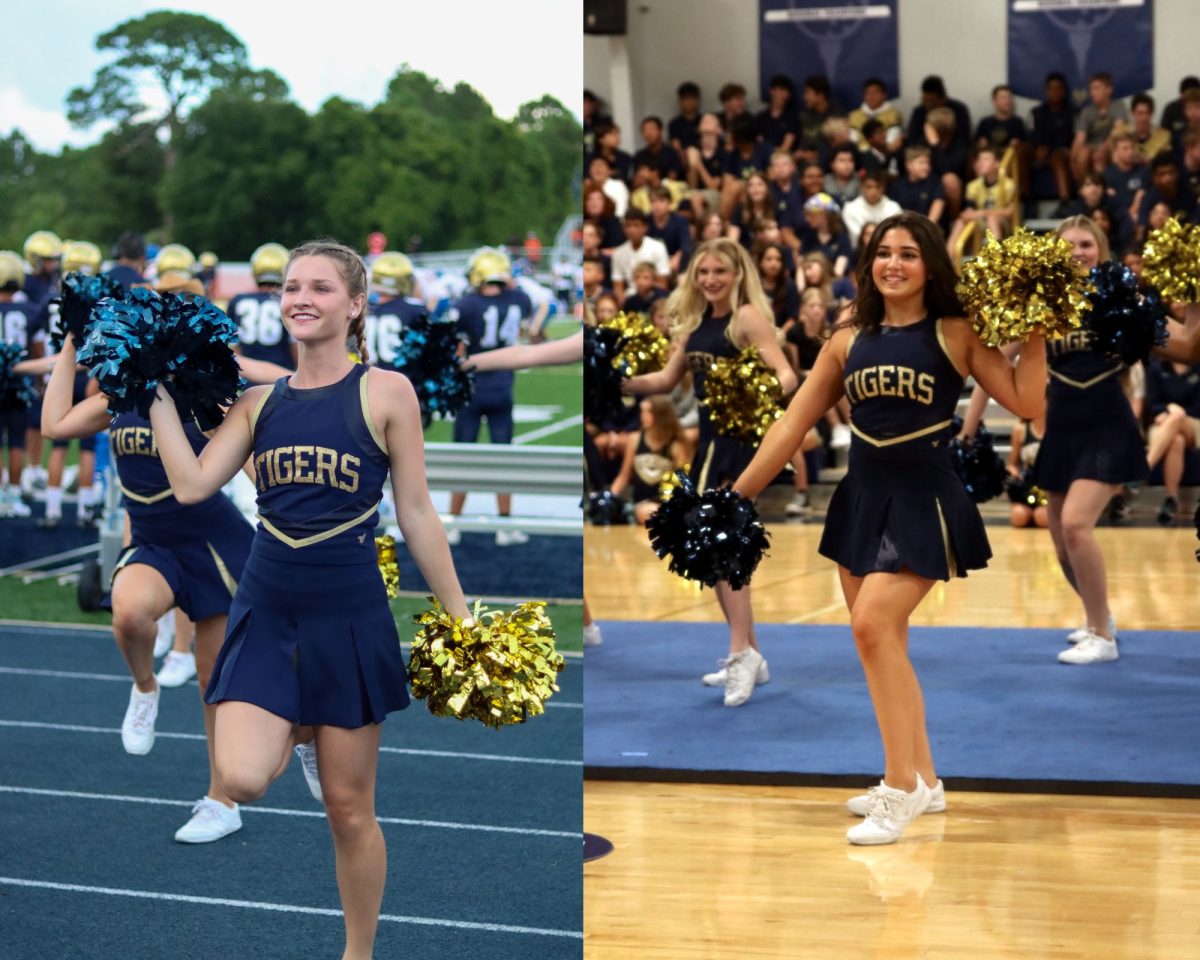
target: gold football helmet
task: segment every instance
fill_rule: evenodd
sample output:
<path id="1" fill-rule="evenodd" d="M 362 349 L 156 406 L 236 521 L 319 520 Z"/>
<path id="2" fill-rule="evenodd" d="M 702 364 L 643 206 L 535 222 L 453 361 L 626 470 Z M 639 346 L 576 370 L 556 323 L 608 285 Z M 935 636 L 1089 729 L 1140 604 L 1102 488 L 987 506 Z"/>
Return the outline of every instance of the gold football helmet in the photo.
<path id="1" fill-rule="evenodd" d="M 511 281 L 511 261 L 507 254 L 500 250 L 489 247 L 483 247 L 473 253 L 467 265 L 467 274 L 470 285 L 478 290 L 484 283 L 492 282 L 506 284 Z"/>
<path id="2" fill-rule="evenodd" d="M 269 242 L 260 246 L 252 253 L 249 261 L 256 284 L 261 285 L 282 284 L 289 257 L 289 251 L 279 243 Z"/>
<path id="3" fill-rule="evenodd" d="M 21 256 L 13 251 L 3 250 L 0 254 L 0 288 L 9 292 L 15 292 L 23 287 L 25 280 L 25 263 Z"/>
<path id="4" fill-rule="evenodd" d="M 26 239 L 23 250 L 25 258 L 33 269 L 37 272 L 43 271 L 42 262 L 47 259 L 56 259 L 62 257 L 63 247 L 63 242 L 54 232 L 46 230 L 41 230 L 33 233 Z"/>
<path id="5" fill-rule="evenodd" d="M 209 251 L 204 251 L 199 256 L 198 260 L 199 264 L 202 269 L 211 269 L 216 267 L 219 263 L 219 257 L 215 252 Z"/>
<path id="6" fill-rule="evenodd" d="M 89 276 L 94 276 L 99 273 L 102 261 L 102 254 L 97 245 L 88 241 L 67 241 L 63 247 L 61 268 L 63 273 L 76 272 Z"/>
<path id="7" fill-rule="evenodd" d="M 412 261 L 400 252 L 386 251 L 372 262 L 370 270 L 371 276 L 370 283 L 372 288 L 396 296 L 410 296 L 414 289 L 414 278 Z"/>

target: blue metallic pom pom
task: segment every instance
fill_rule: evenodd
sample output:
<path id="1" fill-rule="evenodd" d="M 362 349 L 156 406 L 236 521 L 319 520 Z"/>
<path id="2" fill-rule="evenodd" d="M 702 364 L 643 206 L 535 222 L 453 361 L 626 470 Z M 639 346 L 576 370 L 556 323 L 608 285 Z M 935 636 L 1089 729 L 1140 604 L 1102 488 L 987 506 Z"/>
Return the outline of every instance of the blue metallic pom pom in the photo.
<path id="1" fill-rule="evenodd" d="M 14 374 L 11 369 L 14 364 L 26 358 L 26 350 L 17 344 L 6 342 L 0 342 L 0 412 L 17 412 L 27 410 L 38 396 L 31 376 Z"/>
<path id="2" fill-rule="evenodd" d="M 231 345 L 237 340 L 237 326 L 222 310 L 201 296 L 160 295 L 146 287 L 133 288 L 123 300 L 101 300 L 94 309 L 87 338 L 78 353 L 78 361 L 87 367 L 108 399 L 110 414 L 135 410 L 147 418 L 158 384 L 163 382 L 174 399 L 183 420 L 195 420 L 202 430 L 212 429 L 223 420 L 223 407 L 230 405 L 244 385 Z"/>
<path id="3" fill-rule="evenodd" d="M 118 281 L 106 275 L 91 277 L 75 272 L 65 274 L 62 283 L 62 295 L 56 302 L 60 304 L 58 328 L 50 330 L 50 337 L 54 352 L 61 350 L 65 334 L 70 333 L 77 348 L 84 342 L 93 309 L 102 299 L 122 299 L 125 290 Z"/>
<path id="4" fill-rule="evenodd" d="M 403 328 L 391 368 L 407 376 L 415 389 L 420 406 L 423 425 L 428 426 L 434 416 L 445 418 L 457 413 L 473 399 L 474 383 L 472 375 L 461 368 L 457 356 L 459 344 L 466 342 L 466 335 L 459 331 L 456 322 L 422 315 Z"/>
<path id="5" fill-rule="evenodd" d="M 1137 277 L 1129 268 L 1115 261 L 1107 261 L 1092 268 L 1090 277 L 1096 289 L 1087 295 L 1094 308 L 1084 314 L 1084 323 L 1091 333 L 1093 347 L 1118 357 L 1127 365 L 1148 359 L 1153 348 L 1165 344 L 1167 339 L 1167 308 L 1154 288 L 1139 291 Z"/>

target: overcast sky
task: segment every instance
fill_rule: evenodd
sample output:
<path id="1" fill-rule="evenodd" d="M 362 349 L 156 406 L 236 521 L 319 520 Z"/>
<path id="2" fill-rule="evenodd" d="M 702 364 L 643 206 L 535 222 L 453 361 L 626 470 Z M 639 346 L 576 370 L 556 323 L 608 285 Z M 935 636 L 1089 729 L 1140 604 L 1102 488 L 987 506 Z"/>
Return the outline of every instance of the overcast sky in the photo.
<path id="1" fill-rule="evenodd" d="M 520 104 L 550 93 L 579 116 L 582 84 L 582 0 L 392 0 L 350 0 L 294 5 L 317 13 L 290 14 L 287 4 L 232 0 L 167 3 L 144 0 L 29 0 L 7 6 L 3 19 L 6 39 L 0 61 L 0 133 L 19 127 L 40 151 L 58 151 L 63 144 L 84 145 L 96 142 L 104 127 L 76 130 L 65 119 L 65 97 L 74 86 L 89 86 L 97 69 L 115 57 L 95 51 L 95 37 L 120 23 L 154 10 L 167 9 L 200 13 L 222 23 L 247 46 L 251 67 L 273 69 L 288 82 L 294 100 L 311 113 L 332 94 L 371 106 L 380 100 L 394 71 L 404 62 L 451 87 L 462 80 L 475 88 L 490 102 L 496 115 L 510 119 Z"/>

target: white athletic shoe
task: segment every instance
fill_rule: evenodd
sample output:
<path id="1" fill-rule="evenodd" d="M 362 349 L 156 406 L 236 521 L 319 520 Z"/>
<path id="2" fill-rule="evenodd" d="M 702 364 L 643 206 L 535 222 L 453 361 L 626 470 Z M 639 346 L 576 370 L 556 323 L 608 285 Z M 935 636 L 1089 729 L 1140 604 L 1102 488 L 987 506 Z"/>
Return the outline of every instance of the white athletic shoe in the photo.
<path id="1" fill-rule="evenodd" d="M 595 623 L 583 625 L 583 646 L 598 646 L 602 644 L 602 638 L 600 626 Z"/>
<path id="2" fill-rule="evenodd" d="M 173 609 L 166 613 L 157 620 L 157 631 L 153 656 L 157 658 L 162 656 L 170 650 L 174 642 L 176 632 L 175 625 L 175 614 Z"/>
<path id="3" fill-rule="evenodd" d="M 528 543 L 529 539 L 529 535 L 519 530 L 497 530 L 495 534 L 495 542 L 497 546 L 503 547 Z"/>
<path id="4" fill-rule="evenodd" d="M 447 541 L 450 546 L 458 546 L 461 542 L 461 531 L 456 527 L 445 528 L 445 531 Z"/>
<path id="5" fill-rule="evenodd" d="M 319 778 L 317 751 L 315 742 L 310 742 L 295 745 L 294 752 L 301 764 L 305 779 L 310 792 L 314 799 L 323 804 L 323 795 Z"/>
<path id="6" fill-rule="evenodd" d="M 853 797 L 845 803 L 849 812 L 856 816 L 864 817 L 868 815 L 876 796 L 884 787 L 883 781 L 868 789 L 867 793 Z M 930 790 L 930 802 L 924 813 L 937 813 L 944 812 L 946 808 L 943 780 L 938 779 L 936 783 Z"/>
<path id="7" fill-rule="evenodd" d="M 724 705 L 728 707 L 735 707 L 744 704 L 751 696 L 756 685 L 758 670 L 764 659 L 758 651 L 751 647 L 741 653 L 727 659 L 725 666 L 726 674 Z"/>
<path id="8" fill-rule="evenodd" d="M 155 723 L 157 715 L 160 693 L 160 688 L 156 687 L 152 694 L 143 694 L 133 685 L 128 706 L 121 728 L 122 740 L 125 752 L 136 755 L 144 755 L 151 751 L 155 739 Z"/>
<path id="9" fill-rule="evenodd" d="M 829 446 L 833 449 L 844 449 L 850 447 L 852 440 L 852 435 L 849 426 L 842 424 L 838 424 L 832 427 Z"/>
<path id="10" fill-rule="evenodd" d="M 1089 626 L 1084 625 L 1069 633 L 1067 637 L 1068 642 L 1072 644 L 1076 644 L 1085 639 L 1093 633 Z M 1117 633 L 1115 617 L 1110 613 L 1107 623 L 1109 633 L 1116 639 Z"/>
<path id="11" fill-rule="evenodd" d="M 719 670 L 702 676 L 702 681 L 705 686 L 724 687 L 726 683 L 728 659 L 722 659 L 718 661 Z M 768 683 L 770 679 L 767 662 L 763 657 L 758 666 L 755 681 L 756 686 Z"/>
<path id="12" fill-rule="evenodd" d="M 222 803 L 205 796 L 193 805 L 192 816 L 187 823 L 176 832 L 174 837 L 177 842 L 194 844 L 214 842 L 241 829 L 242 825 L 239 809 L 236 803 L 231 809 Z"/>
<path id="13" fill-rule="evenodd" d="M 1072 647 L 1059 653 L 1057 658 L 1059 662 L 1076 665 L 1117 660 L 1119 656 L 1116 639 L 1108 640 L 1090 631 L 1085 639 L 1081 640 Z"/>
<path id="14" fill-rule="evenodd" d="M 862 822 L 850 828 L 846 835 L 848 842 L 858 845 L 874 845 L 894 843 L 899 840 L 905 828 L 928 808 L 931 796 L 929 789 L 917 773 L 915 790 L 909 793 L 880 784 L 869 812 Z"/>
<path id="15" fill-rule="evenodd" d="M 159 671 L 155 676 L 162 687 L 175 688 L 183 685 L 196 676 L 196 667 L 194 654 L 170 650 L 167 654 Z"/>

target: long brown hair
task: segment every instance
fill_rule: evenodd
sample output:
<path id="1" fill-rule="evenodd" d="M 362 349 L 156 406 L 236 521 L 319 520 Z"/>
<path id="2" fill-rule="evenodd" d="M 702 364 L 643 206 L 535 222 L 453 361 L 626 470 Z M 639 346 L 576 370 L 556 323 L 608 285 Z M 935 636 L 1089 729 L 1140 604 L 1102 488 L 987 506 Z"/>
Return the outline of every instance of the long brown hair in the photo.
<path id="1" fill-rule="evenodd" d="M 964 311 L 955 289 L 957 278 L 940 231 L 928 218 L 915 212 L 905 211 L 883 220 L 874 231 L 857 267 L 858 292 L 852 306 L 850 325 L 869 332 L 877 331 L 881 327 L 885 314 L 884 300 L 874 281 L 872 268 L 881 240 L 893 229 L 907 229 L 917 242 L 926 271 L 926 280 L 923 293 L 924 304 L 929 314 L 939 317 L 962 315 Z"/>
<path id="2" fill-rule="evenodd" d="M 332 238 L 319 238 L 300 245 L 291 251 L 285 271 L 285 276 L 293 261 L 301 257 L 314 256 L 324 256 L 334 261 L 339 273 L 346 285 L 351 299 L 361 295 L 365 298 L 363 304 L 356 314 L 351 314 L 347 337 L 354 341 L 356 350 L 363 363 L 369 363 L 370 359 L 364 335 L 367 287 L 367 274 L 365 264 L 356 251 Z"/>

